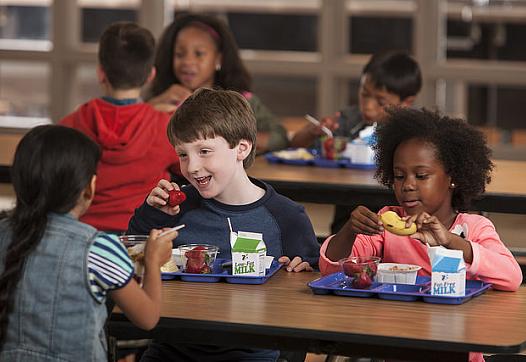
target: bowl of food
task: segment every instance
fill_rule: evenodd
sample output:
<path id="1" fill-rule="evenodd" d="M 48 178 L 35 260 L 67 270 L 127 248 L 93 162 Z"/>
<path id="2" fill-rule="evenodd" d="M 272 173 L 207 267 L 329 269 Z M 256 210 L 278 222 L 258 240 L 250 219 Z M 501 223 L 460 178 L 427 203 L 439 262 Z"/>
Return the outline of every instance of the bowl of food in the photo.
<path id="1" fill-rule="evenodd" d="M 339 262 L 341 269 L 348 279 L 352 288 L 361 289 L 367 289 L 372 285 L 376 275 L 378 266 L 380 262 L 380 258 L 375 256 L 351 256 L 353 257 L 343 258 Z"/>
<path id="2" fill-rule="evenodd" d="M 133 262 L 134 268 L 135 278 L 140 282 L 142 278 L 144 271 L 144 255 L 145 243 L 149 236 L 147 235 L 122 235 L 118 238 L 124 245 L 127 248 L 128 254 Z"/>
<path id="3" fill-rule="evenodd" d="M 391 263 L 382 263 L 378 265 L 377 281 L 381 283 L 409 284 L 415 285 L 418 272 L 421 268 L 420 266 L 411 264 Z"/>
<path id="4" fill-rule="evenodd" d="M 185 244 L 178 246 L 178 248 L 182 264 L 182 269 L 184 273 L 204 274 L 208 274 L 212 273 L 212 268 L 218 253 L 218 247 L 210 244 Z"/>
<path id="5" fill-rule="evenodd" d="M 147 235 L 122 235 L 118 238 L 126 247 L 129 255 L 134 264 L 134 271 L 136 279 L 140 281 L 144 272 L 144 249 L 149 236 Z M 178 272 L 180 263 L 179 252 L 178 249 L 172 249 L 172 256 L 170 260 L 161 267 L 161 272 Z"/>

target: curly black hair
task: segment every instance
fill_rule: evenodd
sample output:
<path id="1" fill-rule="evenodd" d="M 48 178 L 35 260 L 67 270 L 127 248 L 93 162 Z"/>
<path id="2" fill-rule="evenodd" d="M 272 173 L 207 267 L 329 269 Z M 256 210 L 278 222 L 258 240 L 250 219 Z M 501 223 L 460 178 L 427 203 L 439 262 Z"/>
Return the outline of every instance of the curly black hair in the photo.
<path id="1" fill-rule="evenodd" d="M 425 109 L 403 108 L 388 108 L 388 122 L 381 123 L 376 132 L 376 143 L 374 147 L 377 166 L 375 178 L 384 185 L 392 188 L 394 183 L 393 158 L 396 148 L 402 143 L 411 139 L 420 139 L 435 146 L 437 158 L 443 163 L 446 172 L 451 178 L 455 186 L 452 198 L 452 207 L 459 211 L 466 211 L 470 206 L 472 201 L 483 194 L 486 186 L 491 180 L 491 172 L 494 166 L 490 159 L 491 151 L 487 145 L 485 136 L 477 129 L 463 120 L 448 117 Z"/>

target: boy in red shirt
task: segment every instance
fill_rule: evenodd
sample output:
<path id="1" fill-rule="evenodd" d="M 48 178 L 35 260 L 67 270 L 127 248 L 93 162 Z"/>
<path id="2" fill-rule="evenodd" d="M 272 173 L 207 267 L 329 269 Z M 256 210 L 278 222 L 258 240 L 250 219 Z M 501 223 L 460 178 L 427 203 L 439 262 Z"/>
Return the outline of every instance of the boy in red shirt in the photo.
<path id="1" fill-rule="evenodd" d="M 144 197 L 157 183 L 160 178 L 170 178 L 170 173 L 180 175 L 179 159 L 165 134 L 170 116 L 156 110 L 140 99 L 141 87 L 155 77 L 155 69 L 153 65 L 155 46 L 155 40 L 149 31 L 133 23 L 114 23 L 102 33 L 99 45 L 97 74 L 104 96 L 100 98 L 95 98 L 82 105 L 73 113 L 60 120 L 60 124 L 78 129 L 97 142 L 102 148 L 102 157 L 97 169 L 97 188 L 93 203 L 81 220 L 101 230 L 120 232 L 125 231 L 135 208 L 142 204 Z"/>

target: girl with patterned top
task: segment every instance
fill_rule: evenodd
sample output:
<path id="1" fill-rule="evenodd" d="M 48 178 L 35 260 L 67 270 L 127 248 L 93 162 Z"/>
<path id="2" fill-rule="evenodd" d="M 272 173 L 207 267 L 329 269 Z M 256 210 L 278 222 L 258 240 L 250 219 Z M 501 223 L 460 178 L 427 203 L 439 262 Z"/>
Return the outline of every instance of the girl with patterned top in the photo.
<path id="1" fill-rule="evenodd" d="M 17 147 L 12 168 L 12 180 L 16 195 L 16 205 L 13 210 L 1 214 L 0 221 L 0 361 L 32 361 L 53 360 L 70 361 L 107 359 L 104 325 L 107 316 L 105 300 L 107 292 L 128 318 L 140 328 L 152 329 L 159 319 L 161 292 L 160 267 L 170 258 L 172 239 L 178 234 L 174 232 L 161 237 L 159 230 L 152 230 L 146 245 L 144 255 L 145 264 L 144 285 L 142 289 L 133 278 L 133 267 L 126 250 L 116 237 L 104 234 L 77 220 L 91 205 L 95 190 L 97 164 L 100 158 L 100 150 L 96 143 L 78 131 L 67 127 L 47 125 L 34 128 L 25 135 Z"/>

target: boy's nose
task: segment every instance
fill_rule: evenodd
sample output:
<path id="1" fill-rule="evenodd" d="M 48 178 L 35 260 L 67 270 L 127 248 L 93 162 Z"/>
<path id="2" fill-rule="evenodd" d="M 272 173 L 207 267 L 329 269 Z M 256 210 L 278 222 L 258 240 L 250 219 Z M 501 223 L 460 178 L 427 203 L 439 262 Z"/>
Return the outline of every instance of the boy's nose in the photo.
<path id="1" fill-rule="evenodd" d="M 187 168 L 189 173 L 195 173 L 200 170 L 201 166 L 201 164 L 198 158 L 194 158 L 190 157 L 188 159 Z"/>

